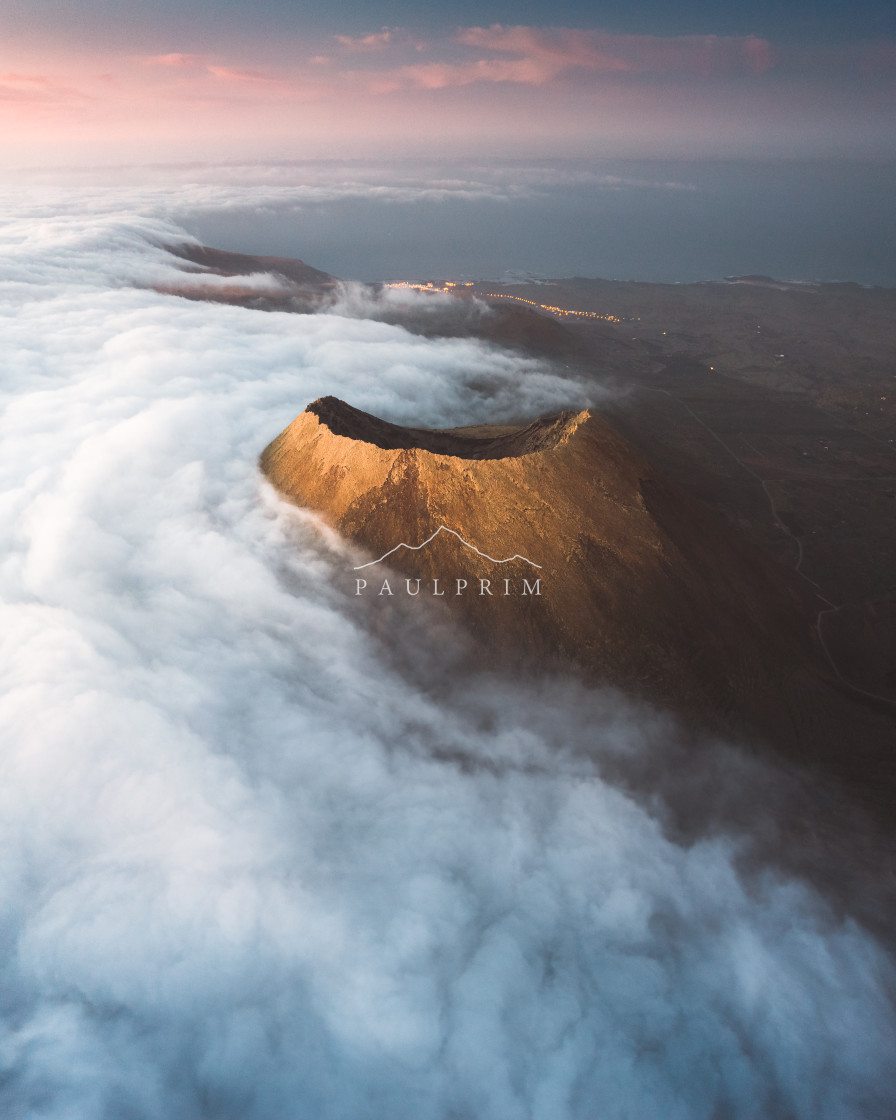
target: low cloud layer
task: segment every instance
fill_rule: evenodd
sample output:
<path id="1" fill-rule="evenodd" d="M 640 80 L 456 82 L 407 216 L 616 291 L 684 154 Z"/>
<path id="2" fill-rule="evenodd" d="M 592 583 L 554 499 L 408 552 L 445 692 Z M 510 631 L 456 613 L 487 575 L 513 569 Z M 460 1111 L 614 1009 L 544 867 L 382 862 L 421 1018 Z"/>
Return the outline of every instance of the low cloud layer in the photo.
<path id="1" fill-rule="evenodd" d="M 881 249 L 880 230 L 889 219 L 892 175 L 888 165 L 637 162 L 623 160 L 454 162 L 443 159 L 418 162 L 311 161 L 79 169 L 78 173 L 49 169 L 9 177 L 0 188 L 0 202 L 10 222 L 0 232 L 15 262 L 32 253 L 41 272 L 59 265 L 73 282 L 94 268 L 118 282 L 173 285 L 184 278 L 166 256 L 151 261 L 139 246 L 136 254 L 124 245 L 138 230 L 160 243 L 172 235 L 172 220 L 208 245 L 241 252 L 300 257 L 312 265 L 347 280 L 474 280 L 529 273 L 541 277 L 595 276 L 643 281 L 684 282 L 758 273 L 789 279 L 849 281 L 887 286 L 896 284 L 893 262 Z M 76 266 L 92 221 L 98 238 L 116 237 L 124 253 L 87 256 Z M 56 238 L 61 220 L 70 224 L 64 239 L 41 250 L 41 229 Z"/>
<path id="2" fill-rule="evenodd" d="M 355 556 L 311 516 L 279 502 L 257 472 L 257 453 L 312 398 L 330 392 L 397 422 L 456 424 L 557 407 L 582 390 L 529 363 L 471 340 L 424 340 L 343 302 L 311 317 L 186 302 L 137 287 L 173 266 L 155 246 L 179 233 L 164 221 L 98 214 L 8 223 L 3 242 L 2 326 L 6 355 L 0 447 L 3 780 L 0 784 L 0 993 L 0 1112 L 49 1120 L 337 1117 L 501 1120 L 648 1117 L 888 1117 L 892 1100 L 893 969 L 884 951 L 848 919 L 835 919 L 817 896 L 769 871 L 745 884 L 734 869 L 735 841 L 709 837 L 685 847 L 671 842 L 646 810 L 602 777 L 602 758 L 656 750 L 675 732 L 663 716 L 559 680 L 536 686 L 463 678 L 463 642 L 438 620 L 421 621 L 366 613 L 343 578 Z"/>

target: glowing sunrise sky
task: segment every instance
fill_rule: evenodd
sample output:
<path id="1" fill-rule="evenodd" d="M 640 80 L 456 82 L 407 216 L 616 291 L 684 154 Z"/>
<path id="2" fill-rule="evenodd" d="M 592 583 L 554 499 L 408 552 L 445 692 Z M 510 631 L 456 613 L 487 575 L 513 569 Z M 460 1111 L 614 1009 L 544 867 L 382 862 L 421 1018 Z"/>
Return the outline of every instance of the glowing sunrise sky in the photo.
<path id="1" fill-rule="evenodd" d="M 896 46 L 891 6 L 880 3 L 791 5 L 781 14 L 770 5 L 640 4 L 457 3 L 446 7 L 411 3 L 333 5 L 265 0 L 250 5 L 200 0 L 120 3 L 4 0 L 0 5 L 0 132 L 4 167 L 199 159 L 282 159 L 384 155 L 623 156 L 887 156 L 894 148 Z"/>

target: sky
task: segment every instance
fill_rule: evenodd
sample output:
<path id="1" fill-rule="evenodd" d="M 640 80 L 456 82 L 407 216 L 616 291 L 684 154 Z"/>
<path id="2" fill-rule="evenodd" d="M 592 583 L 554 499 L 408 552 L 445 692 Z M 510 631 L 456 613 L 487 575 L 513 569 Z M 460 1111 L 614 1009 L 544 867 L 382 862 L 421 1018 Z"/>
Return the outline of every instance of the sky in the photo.
<path id="1" fill-rule="evenodd" d="M 0 7 L 0 161 L 8 167 L 208 160 L 464 156 L 685 158 L 884 157 L 893 150 L 896 25 L 891 4 L 846 4 L 570 3 L 343 4 L 190 0 L 175 4 L 4 0 Z"/>

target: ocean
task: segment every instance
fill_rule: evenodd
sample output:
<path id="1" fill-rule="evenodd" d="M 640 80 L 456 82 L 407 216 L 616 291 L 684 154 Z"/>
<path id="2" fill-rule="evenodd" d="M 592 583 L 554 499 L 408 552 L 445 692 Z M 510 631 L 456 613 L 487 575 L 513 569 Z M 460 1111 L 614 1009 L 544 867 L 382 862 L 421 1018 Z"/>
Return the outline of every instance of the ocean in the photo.
<path id="1" fill-rule="evenodd" d="M 786 280 L 851 281 L 865 285 L 896 286 L 894 194 L 896 163 L 834 160 L 796 161 L 658 161 L 599 160 L 480 164 L 379 164 L 340 162 L 195 169 L 202 182 L 276 184 L 279 196 L 259 203 L 252 195 L 221 205 L 178 206 L 174 217 L 206 244 L 241 252 L 296 256 L 339 277 L 363 281 L 583 276 L 672 283 L 719 279 L 732 275 L 763 274 Z"/>

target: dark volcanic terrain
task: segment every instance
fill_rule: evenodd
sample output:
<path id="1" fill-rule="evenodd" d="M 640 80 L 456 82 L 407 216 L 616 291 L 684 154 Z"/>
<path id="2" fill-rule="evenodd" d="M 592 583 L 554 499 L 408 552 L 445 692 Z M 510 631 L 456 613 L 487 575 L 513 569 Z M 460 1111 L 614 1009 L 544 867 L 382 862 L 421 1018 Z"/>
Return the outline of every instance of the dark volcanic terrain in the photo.
<path id="1" fill-rule="evenodd" d="M 761 275 L 697 284 L 673 285 L 582 279 L 511 285 L 479 284 L 455 291 L 487 301 L 493 313 L 417 317 L 393 308 L 391 318 L 420 333 L 469 335 L 552 359 L 566 373 L 617 387 L 617 398 L 601 405 L 601 413 L 668 482 L 720 514 L 740 536 L 797 576 L 813 604 L 814 622 L 830 670 L 843 687 L 896 712 L 896 414 L 896 289 L 867 289 L 854 284 L 785 283 Z M 184 284 L 170 291 L 189 298 L 210 299 L 268 310 L 313 311 L 335 280 L 301 261 L 243 255 L 194 245 L 171 248 L 187 269 Z M 189 281 L 190 271 L 234 278 L 234 284 L 214 289 Z M 244 282 L 253 273 L 273 274 L 280 279 L 262 291 Z"/>
<path id="2" fill-rule="evenodd" d="M 283 494 L 322 513 L 341 534 L 361 546 L 357 563 L 369 564 L 401 542 L 417 546 L 444 523 L 488 555 L 484 560 L 443 532 L 423 551 L 400 549 L 380 564 L 345 573 L 348 579 L 386 577 L 496 579 L 489 557 L 512 558 L 500 571 L 517 585 L 538 564 L 544 594 L 536 600 L 476 604 L 457 598 L 453 613 L 475 636 L 486 665 L 567 665 L 664 704 L 695 727 L 715 728 L 758 747 L 773 745 L 779 764 L 764 792 L 711 781 L 713 751 L 695 766 L 698 739 L 684 739 L 651 774 L 632 771 L 619 778 L 666 805 L 671 825 L 694 837 L 713 822 L 761 836 L 765 852 L 809 876 L 885 935 L 894 901 L 893 829 L 896 798 L 896 378 L 896 291 L 837 285 L 788 284 L 751 276 L 718 284 L 666 285 L 590 280 L 464 288 L 456 311 L 432 315 L 386 306 L 383 316 L 418 333 L 472 336 L 548 360 L 565 375 L 615 389 L 596 409 L 499 426 L 438 432 L 395 426 L 328 397 L 313 403 L 264 451 L 263 468 Z M 191 249 L 184 284 L 171 293 L 267 310 L 309 312 L 319 308 L 333 279 L 297 263 Z M 233 277 L 232 286 L 190 285 L 191 270 Z M 264 291 L 244 278 L 254 271 L 280 276 Z M 694 783 L 705 780 L 705 796 L 694 799 Z"/>
<path id="3" fill-rule="evenodd" d="M 475 296 L 491 305 L 492 314 L 418 315 L 392 308 L 391 319 L 420 333 L 474 336 L 551 359 L 565 372 L 616 387 L 620 392 L 600 412 L 667 481 L 720 514 L 739 535 L 798 577 L 814 605 L 814 623 L 831 671 L 843 687 L 896 711 L 896 439 L 896 290 L 863 288 L 854 284 L 786 283 L 759 275 L 718 282 L 678 285 L 575 279 L 496 287 L 493 283 L 457 289 L 459 302 Z M 194 245 L 171 248 L 187 269 L 183 284 L 169 290 L 186 298 L 211 299 L 267 310 L 314 311 L 335 280 L 299 260 L 244 255 Z M 212 289 L 189 281 L 190 272 L 234 277 L 234 284 Z M 245 284 L 245 277 L 259 272 L 277 277 L 267 289 Z"/>
<path id="4" fill-rule="evenodd" d="M 323 292 L 333 287 L 334 277 L 297 259 L 242 254 L 194 244 L 166 245 L 167 251 L 181 262 L 184 280 L 178 283 L 156 288 L 166 293 L 193 300 L 218 302 L 260 310 L 275 311 L 309 312 L 315 308 Z M 192 277 L 213 276 L 233 279 L 232 283 L 212 287 Z M 247 277 L 267 277 L 264 284 L 247 283 Z"/>
<path id="5" fill-rule="evenodd" d="M 719 283 L 665 285 L 595 280 L 576 280 L 501 288 L 500 307 L 512 297 L 608 317 L 601 319 L 552 315 L 582 349 L 568 364 L 588 377 L 609 378 L 627 393 L 602 412 L 671 479 L 721 513 L 738 530 L 795 571 L 818 596 L 818 626 L 836 672 L 856 688 L 896 702 L 896 291 L 848 284 L 784 284 L 759 276 Z"/>
<path id="6" fill-rule="evenodd" d="M 594 411 L 565 412 L 523 425 L 436 430 L 395 426 L 329 396 L 313 402 L 262 452 L 261 467 L 276 489 L 298 504 L 318 511 L 339 534 L 365 550 L 344 576 L 390 617 L 395 596 L 407 593 L 422 612 L 446 612 L 474 635 L 479 666 L 538 672 L 569 668 L 670 709 L 695 727 L 773 744 L 793 765 L 836 779 L 839 788 L 888 824 L 896 788 L 893 705 L 844 682 L 818 629 L 819 595 L 803 576 L 706 504 L 687 494 Z"/>
<path id="7" fill-rule="evenodd" d="M 514 505 L 510 476 L 526 459 L 542 468 L 526 485 L 533 499 L 507 543 L 511 554 L 524 544 L 557 565 L 573 556 L 590 573 L 589 607 L 541 605 L 543 618 L 519 644 L 542 656 L 548 650 L 686 714 L 760 730 L 793 757 L 819 764 L 881 819 L 892 818 L 896 791 L 896 290 L 867 289 L 856 284 L 785 283 L 760 276 L 684 285 L 573 279 L 495 287 L 493 283 L 458 289 L 458 314 L 422 315 L 392 307 L 387 316 L 415 332 L 479 337 L 550 359 L 563 373 L 618 390 L 579 430 L 578 447 L 587 444 L 601 461 L 586 465 L 587 454 L 567 479 L 558 468 L 558 454 L 518 455 L 506 449 L 466 460 L 458 477 L 484 489 L 495 485 L 494 467 L 505 465 L 506 505 Z M 294 445 L 271 477 L 293 499 L 324 511 L 347 536 L 382 551 L 437 527 L 453 511 L 433 498 L 448 476 L 444 470 L 420 489 L 419 461 L 463 459 L 444 442 L 487 435 L 392 428 L 390 447 L 381 423 L 338 402 L 338 407 L 319 403 L 295 422 L 322 424 L 343 449 L 328 447 L 317 465 L 325 474 L 316 488 Z M 305 312 L 320 306 L 320 296 L 335 281 L 302 263 L 190 247 L 174 249 L 187 269 L 235 278 L 232 286 L 212 290 L 188 280 L 175 293 L 263 309 Z M 399 473 L 413 460 L 413 487 L 408 476 L 390 475 L 394 490 L 385 520 L 374 504 L 363 515 L 361 493 L 348 494 L 338 456 L 370 449 L 377 467 L 367 481 L 375 490 L 398 462 Z M 626 538 L 633 522 L 600 532 L 597 476 L 613 477 L 618 507 L 642 510 L 641 530 Z M 649 578 L 633 582 L 625 549 L 638 537 L 644 556 L 657 563 Z M 570 546 L 564 557 L 533 529 L 551 518 L 552 529 Z M 249 273 L 277 274 L 268 291 L 244 283 Z M 483 615 L 468 614 L 468 622 L 487 645 Z M 510 634 L 508 609 L 494 633 Z M 469 297 L 487 302 L 493 314 L 474 309 Z M 513 442 L 515 435 L 493 428 L 486 433 Z M 734 588 L 751 583 L 738 604 Z M 483 534 L 498 523 L 482 518 Z"/>
<path id="8" fill-rule="evenodd" d="M 812 694 L 817 659 L 794 579 L 736 537 L 722 519 L 664 480 L 605 420 L 589 411 L 561 413 L 518 428 L 411 429 L 388 424 L 332 397 L 313 402 L 262 454 L 262 467 L 274 486 L 297 503 L 322 512 L 339 533 L 368 550 L 362 574 L 378 587 L 391 575 L 400 595 L 406 580 L 441 581 L 446 606 L 476 634 L 478 647 L 491 662 L 533 661 L 542 668 L 580 665 L 590 676 L 716 724 L 728 717 L 770 735 L 799 717 L 791 712 L 795 697 Z M 538 577 L 537 592 L 527 594 L 521 581 Z M 453 535 L 457 532 L 479 552 L 472 552 Z M 391 552 L 381 567 L 373 561 Z"/>

